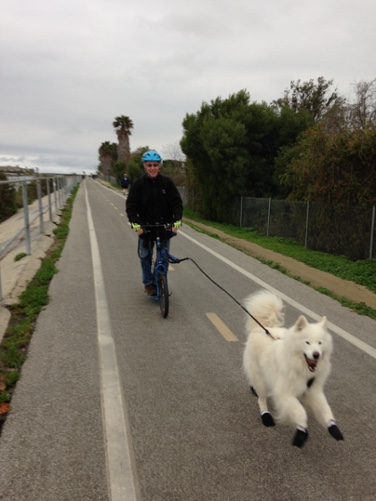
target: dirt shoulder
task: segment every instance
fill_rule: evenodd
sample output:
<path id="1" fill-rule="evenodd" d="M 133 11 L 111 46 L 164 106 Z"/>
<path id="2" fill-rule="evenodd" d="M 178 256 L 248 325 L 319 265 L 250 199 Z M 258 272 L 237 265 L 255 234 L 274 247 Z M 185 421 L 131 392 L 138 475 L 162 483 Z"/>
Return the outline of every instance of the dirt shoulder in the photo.
<path id="1" fill-rule="evenodd" d="M 308 266 L 291 258 L 264 248 L 256 244 L 237 238 L 231 236 L 221 231 L 189 219 L 184 217 L 184 220 L 210 233 L 217 235 L 221 240 L 239 250 L 253 257 L 267 261 L 271 261 L 278 264 L 286 270 L 288 274 L 307 282 L 314 288 L 323 287 L 338 297 L 345 298 L 355 303 L 364 303 L 371 308 L 376 310 L 376 294 L 362 286 Z"/>

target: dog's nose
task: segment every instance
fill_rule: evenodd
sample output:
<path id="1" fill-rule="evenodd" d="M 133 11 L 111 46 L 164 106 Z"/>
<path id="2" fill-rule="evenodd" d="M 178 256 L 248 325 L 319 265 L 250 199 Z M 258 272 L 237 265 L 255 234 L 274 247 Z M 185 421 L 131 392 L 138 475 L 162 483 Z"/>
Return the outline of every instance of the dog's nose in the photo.
<path id="1" fill-rule="evenodd" d="M 318 352 L 314 352 L 313 354 L 313 358 L 316 360 L 318 360 L 320 357 L 320 353 Z"/>

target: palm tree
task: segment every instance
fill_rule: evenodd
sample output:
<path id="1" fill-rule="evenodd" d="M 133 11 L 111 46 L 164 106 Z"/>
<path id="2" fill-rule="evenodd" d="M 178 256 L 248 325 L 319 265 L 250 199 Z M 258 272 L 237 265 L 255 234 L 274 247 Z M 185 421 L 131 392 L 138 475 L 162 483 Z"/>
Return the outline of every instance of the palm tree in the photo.
<path id="1" fill-rule="evenodd" d="M 131 134 L 131 129 L 133 129 L 133 123 L 131 119 L 127 116 L 122 115 L 114 119 L 113 125 L 116 131 L 118 139 L 118 162 L 124 162 L 125 166 L 128 162 L 130 157 L 130 144 L 129 137 Z"/>
<path id="2" fill-rule="evenodd" d="M 116 143 L 111 143 L 108 141 L 102 143 L 98 151 L 99 155 L 100 165 L 99 171 L 105 176 L 109 176 L 111 173 L 113 165 L 117 158 L 117 147 Z"/>

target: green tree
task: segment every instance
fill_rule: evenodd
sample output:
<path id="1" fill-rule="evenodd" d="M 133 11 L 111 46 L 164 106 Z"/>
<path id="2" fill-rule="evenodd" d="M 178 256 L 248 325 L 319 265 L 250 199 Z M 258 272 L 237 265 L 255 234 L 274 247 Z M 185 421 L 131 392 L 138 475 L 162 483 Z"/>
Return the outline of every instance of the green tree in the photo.
<path id="1" fill-rule="evenodd" d="M 112 173 L 113 175 L 116 179 L 119 184 L 120 184 L 122 178 L 125 172 L 126 174 L 127 172 L 127 165 L 123 162 L 119 161 L 115 161 L 112 167 Z"/>
<path id="2" fill-rule="evenodd" d="M 276 155 L 274 159 L 273 184 L 276 188 L 275 195 L 279 198 L 286 198 L 290 192 L 290 186 L 281 182 L 281 177 L 289 168 L 291 162 L 298 154 L 297 144 L 300 136 L 312 123 L 312 118 L 307 110 L 302 109 L 297 112 L 288 106 L 282 108 L 274 107 L 278 116 L 276 128 L 277 130 L 278 140 L 276 150 Z"/>
<path id="3" fill-rule="evenodd" d="M 288 106 L 296 112 L 306 110 L 309 114 L 313 122 L 321 120 L 327 112 L 341 100 L 337 93 L 337 89 L 330 93 L 330 88 L 333 84 L 333 80 L 327 80 L 323 77 L 318 77 L 316 84 L 312 78 L 308 82 L 295 81 L 291 81 L 289 90 L 285 90 L 283 97 L 272 103 L 281 108 Z"/>
<path id="4" fill-rule="evenodd" d="M 230 215 L 229 211 L 235 197 L 242 195 L 255 197 L 280 196 L 279 176 L 275 176 L 276 160 L 280 148 L 294 145 L 298 134 L 305 128 L 307 122 L 310 118 L 307 111 L 296 112 L 287 106 L 281 108 L 274 104 L 250 102 L 249 94 L 243 90 L 224 99 L 218 98 L 210 103 L 203 103 L 201 109 L 195 114 L 187 114 L 183 122 L 183 137 L 180 145 L 187 158 L 187 183 L 190 187 L 194 186 L 201 205 L 201 211 L 205 217 L 222 220 Z M 280 166 L 282 173 L 285 166 L 281 161 Z"/>
<path id="5" fill-rule="evenodd" d="M 267 105 L 265 102 L 261 103 L 250 103 L 245 122 L 247 133 L 247 171 L 245 184 L 242 190 L 244 195 L 256 197 L 261 197 L 278 196 L 278 186 L 275 181 L 274 177 L 275 165 L 275 158 L 280 147 L 284 144 L 287 139 L 281 136 L 282 124 L 285 117 L 277 113 L 274 107 Z"/>
<path id="6" fill-rule="evenodd" d="M 132 183 L 145 172 L 142 163 L 142 155 L 147 151 L 151 149 L 147 146 L 143 146 L 145 147 L 140 147 L 131 153 L 129 162 L 127 168 L 127 173 L 131 183 Z"/>
<path id="7" fill-rule="evenodd" d="M 111 143 L 108 141 L 102 143 L 98 151 L 99 155 L 99 162 L 100 160 L 99 170 L 103 176 L 107 176 L 111 175 L 113 170 L 113 166 L 117 159 L 117 147 L 116 143 Z"/>
<path id="8" fill-rule="evenodd" d="M 131 131 L 134 126 L 132 120 L 127 116 L 122 115 L 115 118 L 113 123 L 113 127 L 115 128 L 118 139 L 118 160 L 126 165 L 130 158 L 130 139 Z"/>
<path id="9" fill-rule="evenodd" d="M 342 204 L 352 206 L 356 205 L 371 206 L 376 204 L 376 126 L 369 126 L 364 129 L 348 129 L 335 133 L 327 129 L 321 123 L 306 131 L 297 147 L 297 153 L 291 162 L 289 168 L 282 177 L 282 181 L 290 187 L 291 191 L 289 198 L 296 200 L 312 201 L 335 205 Z"/>
<path id="10" fill-rule="evenodd" d="M 291 166 L 294 161 L 296 167 L 302 151 L 299 146 L 300 140 L 305 141 L 304 132 L 313 128 L 317 124 L 329 131 L 339 132 L 347 128 L 346 122 L 348 113 L 346 100 L 337 94 L 337 90 L 331 92 L 332 80 L 327 81 L 322 77 L 318 77 L 316 84 L 312 78 L 307 82 L 295 81 L 290 82 L 290 89 L 285 91 L 284 96 L 272 103 L 280 115 L 279 131 L 281 140 L 279 149 L 275 162 L 274 181 L 278 186 L 278 195 L 286 198 L 292 190 L 297 196 L 297 188 L 291 181 Z"/>
<path id="11" fill-rule="evenodd" d="M 297 144 L 290 149 L 281 149 L 276 163 L 282 166 L 278 171 L 281 181 L 285 186 L 290 198 L 294 199 L 321 202 L 329 204 L 372 205 L 376 203 L 376 180 L 375 176 L 376 150 L 376 79 L 369 83 L 363 82 L 354 85 L 355 95 L 353 102 L 348 102 L 337 95 L 335 102 L 317 122 L 300 135 Z"/>
<path id="12" fill-rule="evenodd" d="M 141 162 L 141 159 L 137 160 L 138 159 L 131 159 L 129 162 L 127 171 L 129 180 L 131 184 L 145 172 Z"/>
<path id="13" fill-rule="evenodd" d="M 244 183 L 246 171 L 247 155 L 246 145 L 247 141 L 244 115 L 249 104 L 249 96 L 244 90 L 231 96 L 226 101 L 219 98 L 209 104 L 203 103 L 200 111 L 194 115 L 187 114 L 183 122 L 184 135 L 181 141 L 181 147 L 186 156 L 190 158 L 197 182 L 197 186 L 202 205 L 201 209 L 205 216 L 220 220 L 227 215 L 229 206 L 235 194 L 239 193 L 240 188 Z"/>

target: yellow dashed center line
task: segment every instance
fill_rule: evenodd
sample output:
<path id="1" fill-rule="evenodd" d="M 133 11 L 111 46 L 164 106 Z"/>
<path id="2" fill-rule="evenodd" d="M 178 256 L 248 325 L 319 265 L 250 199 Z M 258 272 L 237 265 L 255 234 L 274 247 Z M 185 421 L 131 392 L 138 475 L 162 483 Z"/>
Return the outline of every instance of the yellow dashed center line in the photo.
<path id="1" fill-rule="evenodd" d="M 236 342 L 239 341 L 238 339 L 233 333 L 226 325 L 215 313 L 209 313 L 211 312 L 207 313 L 206 312 L 207 317 L 220 333 L 226 341 L 232 342 Z"/>

